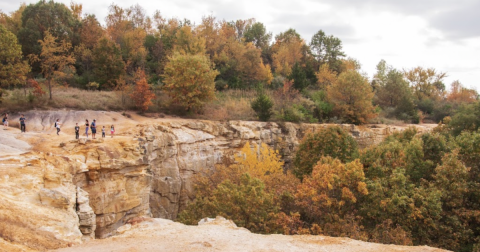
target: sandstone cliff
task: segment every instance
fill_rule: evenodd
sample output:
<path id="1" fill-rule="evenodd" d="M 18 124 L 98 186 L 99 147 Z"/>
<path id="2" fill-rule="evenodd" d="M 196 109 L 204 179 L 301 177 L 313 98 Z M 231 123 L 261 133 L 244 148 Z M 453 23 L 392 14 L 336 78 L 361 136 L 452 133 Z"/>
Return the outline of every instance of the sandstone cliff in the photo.
<path id="1" fill-rule="evenodd" d="M 194 194 L 191 177 L 203 169 L 210 169 L 225 156 L 234 153 L 247 142 L 265 143 L 279 150 L 282 154 L 288 168 L 298 143 L 305 133 L 327 125 L 311 124 L 286 124 L 235 121 L 221 122 L 173 119 L 146 118 L 131 114 L 129 118 L 115 112 L 71 111 L 39 112 L 32 111 L 25 113 L 28 133 L 22 135 L 15 127 L 0 133 L 0 237 L 34 249 L 52 249 L 80 243 L 93 238 L 105 238 L 117 233 L 117 229 L 133 218 L 140 216 L 174 219 Z M 393 131 L 405 129 L 403 127 L 342 125 L 356 138 L 362 148 L 379 142 Z M 80 140 L 74 140 L 73 127 L 77 121 L 81 125 L 85 118 L 96 119 L 99 126 L 116 124 L 116 137 L 99 139 L 101 134 L 97 134 L 97 140 L 86 140 L 84 135 Z M 61 136 L 54 135 L 53 122 L 58 118 L 63 123 Z M 417 126 L 421 130 L 428 130 L 432 126 Z"/>

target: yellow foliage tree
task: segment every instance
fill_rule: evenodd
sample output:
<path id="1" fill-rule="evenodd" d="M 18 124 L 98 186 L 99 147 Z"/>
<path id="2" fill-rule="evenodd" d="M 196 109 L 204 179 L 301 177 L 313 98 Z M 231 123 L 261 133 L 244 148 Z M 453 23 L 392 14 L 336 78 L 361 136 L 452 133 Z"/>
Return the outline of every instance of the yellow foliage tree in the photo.
<path id="1" fill-rule="evenodd" d="M 174 49 L 178 52 L 182 54 L 189 54 L 193 55 L 197 54 L 204 55 L 205 53 L 205 39 L 194 34 L 190 26 L 183 26 L 177 31 L 176 36 L 176 43 Z"/>
<path id="2" fill-rule="evenodd" d="M 282 168 L 284 163 L 281 159 L 277 151 L 270 148 L 265 143 L 261 143 L 260 146 L 254 144 L 252 149 L 252 147 L 248 141 L 241 150 L 241 153 L 235 157 L 235 161 L 240 167 L 244 173 L 248 173 L 254 177 L 264 180 L 266 176 L 282 173 Z"/>
<path id="3" fill-rule="evenodd" d="M 326 63 L 327 64 L 323 64 L 319 67 L 319 71 L 316 74 L 317 79 L 317 83 L 321 89 L 326 89 L 327 87 L 332 85 L 337 79 L 337 74 L 336 72 L 331 70 L 328 64 Z"/>
<path id="4" fill-rule="evenodd" d="M 293 66 L 296 62 L 300 62 L 303 56 L 302 52 L 303 46 L 304 48 L 305 42 L 301 39 L 296 37 L 289 40 L 283 42 L 277 47 L 277 51 L 272 55 L 273 63 L 273 67 L 275 68 L 275 72 L 280 74 L 284 76 L 289 76 L 291 72 Z"/>
<path id="5" fill-rule="evenodd" d="M 445 92 L 445 87 L 442 82 L 445 77 L 447 77 L 446 73 L 438 72 L 433 68 L 426 69 L 422 67 L 417 67 L 412 69 L 404 71 L 405 77 L 410 83 L 414 91 L 414 94 L 418 100 L 422 100 L 427 98 L 435 100 L 439 99 L 443 97 Z"/>
<path id="6" fill-rule="evenodd" d="M 214 81 L 216 76 L 218 75 L 218 71 L 212 69 L 212 65 L 208 58 L 204 55 L 198 54 L 195 55 L 183 54 L 176 52 L 169 60 L 165 67 L 165 72 L 162 76 L 164 77 L 164 89 L 168 95 L 172 98 L 173 102 L 183 106 L 188 112 L 190 109 L 197 110 L 202 108 L 205 102 L 210 100 L 215 99 L 215 85 Z"/>
<path id="7" fill-rule="evenodd" d="M 356 204 L 360 197 L 368 194 L 363 167 L 358 159 L 346 164 L 341 163 L 341 161 L 328 156 L 322 158 L 313 169 L 312 174 L 304 178 L 303 182 L 299 185 L 295 196 L 297 205 L 301 207 L 303 215 L 312 222 L 318 224 L 330 235 L 338 235 L 347 234 L 354 231 L 342 225 L 346 222 L 355 221 L 356 217 L 352 215 L 357 207 Z M 358 223 L 353 225 L 358 227 Z"/>

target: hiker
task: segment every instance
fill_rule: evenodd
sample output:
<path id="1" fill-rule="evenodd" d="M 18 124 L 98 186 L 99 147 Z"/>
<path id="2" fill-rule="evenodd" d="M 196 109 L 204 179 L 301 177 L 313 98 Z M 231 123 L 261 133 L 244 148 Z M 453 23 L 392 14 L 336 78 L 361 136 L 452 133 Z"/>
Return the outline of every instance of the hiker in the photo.
<path id="1" fill-rule="evenodd" d="M 94 119 L 91 124 L 90 126 L 91 128 L 92 135 L 92 139 L 95 139 L 96 131 L 96 120 Z"/>
<path id="2" fill-rule="evenodd" d="M 105 126 L 103 126 L 102 129 L 102 138 L 105 138 Z"/>
<path id="3" fill-rule="evenodd" d="M 76 123 L 75 130 L 76 139 L 79 139 L 79 134 L 80 126 L 79 128 L 78 123 Z"/>
<path id="4" fill-rule="evenodd" d="M 60 125 L 62 124 L 59 123 L 59 119 L 57 119 L 54 126 L 57 130 L 57 135 L 59 135 L 60 129 Z"/>
<path id="5" fill-rule="evenodd" d="M 114 125 L 111 125 L 111 131 L 110 129 L 111 133 L 111 137 L 112 139 L 115 132 Z"/>
<path id="6" fill-rule="evenodd" d="M 25 120 L 26 120 L 23 114 L 22 114 L 19 120 L 20 122 L 20 126 L 21 132 L 25 133 Z"/>
<path id="7" fill-rule="evenodd" d="M 85 127 L 86 125 L 85 133 L 87 140 L 88 138 L 88 136 L 89 122 L 87 118 L 86 120 Z"/>
<path id="8" fill-rule="evenodd" d="M 5 113 L 3 118 L 2 121 L 2 122 L 4 126 L 4 130 L 7 130 L 8 126 L 8 113 Z"/>

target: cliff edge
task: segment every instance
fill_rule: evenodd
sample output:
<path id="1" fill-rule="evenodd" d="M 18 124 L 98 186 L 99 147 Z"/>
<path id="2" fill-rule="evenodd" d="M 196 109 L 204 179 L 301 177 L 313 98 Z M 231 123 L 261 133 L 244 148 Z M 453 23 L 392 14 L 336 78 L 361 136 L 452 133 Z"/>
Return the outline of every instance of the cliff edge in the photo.
<path id="1" fill-rule="evenodd" d="M 7 130 L 0 130 L 0 239 L 0 244 L 11 244 L 9 251 L 23 247 L 41 251 L 72 246 L 95 240 L 92 244 L 116 240 L 96 240 L 120 234 L 126 224 L 140 217 L 174 219 L 193 197 L 192 176 L 201 171 L 211 169 L 226 155 L 233 155 L 246 143 L 265 143 L 280 151 L 288 167 L 301 138 L 307 133 L 328 125 L 231 121 L 223 122 L 179 119 L 149 118 L 136 115 L 102 111 L 66 111 L 30 111 L 24 113 L 27 120 L 27 132 L 22 134 L 15 123 L 15 115 L 10 115 L 11 127 Z M 373 125 L 360 127 L 353 125 L 341 125 L 364 147 L 378 143 L 394 131 L 407 128 L 381 125 Z M 96 140 L 81 134 L 79 141 L 75 139 L 74 126 L 78 121 L 83 134 L 85 119 L 96 119 L 98 129 L 115 125 L 116 132 L 113 138 L 108 135 L 103 139 L 99 129 Z M 167 224 L 178 229 L 177 237 L 184 231 L 195 232 L 195 228 L 159 219 L 155 219 L 136 230 L 141 233 L 142 228 L 155 229 Z M 169 231 L 159 234 L 163 239 L 153 237 L 157 246 L 176 243 L 172 237 L 165 236 Z M 260 237 L 274 237 L 289 244 L 294 237 L 249 235 L 245 239 L 256 239 Z M 57 136 L 53 124 L 57 118 L 62 124 L 62 131 Z M 421 131 L 430 130 L 432 125 L 415 126 Z M 225 250 L 236 251 L 225 244 Z M 188 240 L 191 235 L 186 233 L 184 239 Z M 203 237 L 208 243 L 210 238 Z"/>

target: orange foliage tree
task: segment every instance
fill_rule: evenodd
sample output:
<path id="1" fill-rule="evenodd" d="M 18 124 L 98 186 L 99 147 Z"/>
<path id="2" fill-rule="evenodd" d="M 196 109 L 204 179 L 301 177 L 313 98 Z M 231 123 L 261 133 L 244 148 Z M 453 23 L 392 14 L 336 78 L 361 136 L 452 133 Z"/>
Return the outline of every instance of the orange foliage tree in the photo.
<path id="1" fill-rule="evenodd" d="M 37 81 L 33 79 L 28 79 L 27 83 L 28 83 L 29 86 L 33 88 L 33 92 L 32 92 L 35 97 L 39 97 L 44 95 L 45 93 Z"/>
<path id="2" fill-rule="evenodd" d="M 302 215 L 311 222 L 320 226 L 324 230 L 325 234 L 338 236 L 342 235 L 355 236 L 359 239 L 366 239 L 366 234 L 362 232 L 359 223 L 358 218 L 354 215 L 357 208 L 357 203 L 361 197 L 368 194 L 363 167 L 358 159 L 344 165 L 340 160 L 329 157 L 323 157 L 314 168 L 311 175 L 305 177 L 302 183 L 298 187 L 297 193 L 295 195 L 296 203 L 301 209 Z"/>
<path id="3" fill-rule="evenodd" d="M 463 86 L 458 80 L 454 81 L 451 85 L 451 91 L 448 93 L 447 98 L 448 101 L 458 104 L 465 103 L 472 103 L 476 101 L 478 97 L 478 93 L 473 89 L 469 89 L 464 87 Z"/>
<path id="4" fill-rule="evenodd" d="M 133 100 L 134 100 L 136 107 L 140 109 L 143 112 L 147 111 L 149 106 L 153 105 L 152 101 L 155 97 L 155 94 L 151 91 L 146 79 L 144 70 L 138 69 L 135 75 L 136 83 L 135 87 L 132 94 L 130 95 Z"/>
<path id="5" fill-rule="evenodd" d="M 64 40 L 60 42 L 56 42 L 57 38 L 52 35 L 49 31 L 46 31 L 44 39 L 38 41 L 41 46 L 41 53 L 39 58 L 35 55 L 31 55 L 32 61 L 40 61 L 42 73 L 48 82 L 49 94 L 50 99 L 52 99 L 52 80 L 57 78 L 61 78 L 66 76 L 68 72 L 75 72 L 73 65 L 76 61 L 73 55 L 70 51 L 72 45 Z"/>
<path id="6" fill-rule="evenodd" d="M 367 79 L 355 70 L 348 70 L 339 74 L 337 81 L 327 88 L 327 94 L 328 100 L 332 102 L 335 105 L 334 110 L 341 118 L 345 118 L 349 123 L 360 124 L 366 123 L 368 119 L 376 117 L 375 108 L 372 103 L 374 93 Z"/>

